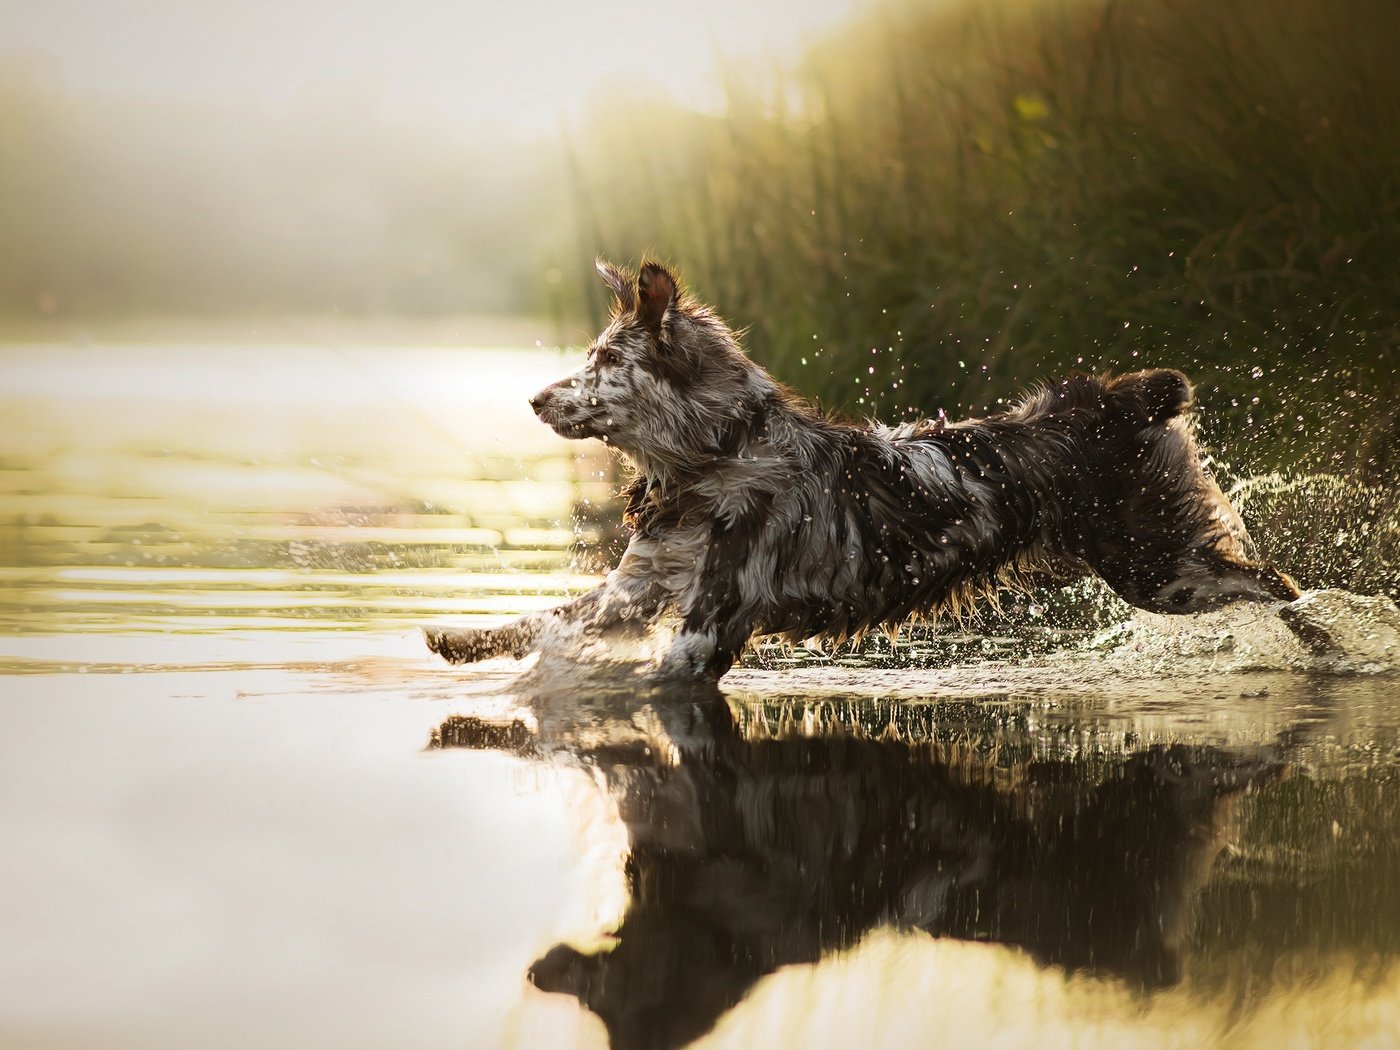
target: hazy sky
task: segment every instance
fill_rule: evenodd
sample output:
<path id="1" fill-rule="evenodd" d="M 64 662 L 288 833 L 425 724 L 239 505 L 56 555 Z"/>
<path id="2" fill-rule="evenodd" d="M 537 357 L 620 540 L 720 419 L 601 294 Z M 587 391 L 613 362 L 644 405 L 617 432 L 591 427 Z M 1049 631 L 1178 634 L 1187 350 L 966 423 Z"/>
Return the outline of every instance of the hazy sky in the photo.
<path id="1" fill-rule="evenodd" d="M 326 95 L 355 93 L 391 116 L 507 124 L 528 132 L 553 129 L 561 112 L 575 111 L 602 83 L 655 82 L 680 99 L 703 105 L 714 98 L 715 55 L 792 59 L 812 36 L 836 24 L 862 0 L 618 0 L 485 2 L 473 0 L 0 0 L 0 53 L 26 51 L 55 58 L 66 82 L 76 86 L 292 105 Z"/>

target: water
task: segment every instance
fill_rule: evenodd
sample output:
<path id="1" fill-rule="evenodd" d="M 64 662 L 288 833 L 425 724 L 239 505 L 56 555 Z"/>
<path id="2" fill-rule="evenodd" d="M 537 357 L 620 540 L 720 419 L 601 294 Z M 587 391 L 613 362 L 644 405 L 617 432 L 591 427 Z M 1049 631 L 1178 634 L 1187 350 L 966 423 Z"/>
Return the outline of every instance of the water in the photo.
<path id="1" fill-rule="evenodd" d="M 858 655 L 762 650 L 715 690 L 666 690 L 507 661 L 450 669 L 423 651 L 420 623 L 489 624 L 588 586 L 598 565 L 570 554 L 575 536 L 609 550 L 607 461 L 534 425 L 523 398 L 572 364 L 555 353 L 379 348 L 81 346 L 0 350 L 0 828 L 7 846 L 0 901 L 0 1046 L 576 1046 L 966 1045 L 1389 1045 L 1400 1031 L 1400 817 L 1400 704 L 1396 704 L 1394 616 L 1382 605 L 1330 590 L 1312 606 L 1345 652 L 1319 659 L 1269 615 L 1248 608 L 1189 620 L 1134 616 L 1090 587 L 1010 601 L 1000 616 Z M 1333 587 L 1389 578 L 1376 553 L 1391 541 L 1384 494 L 1346 491 L 1373 509 L 1366 539 L 1302 567 Z M 1297 535 L 1299 485 L 1283 480 L 1245 493 L 1278 536 Z"/>

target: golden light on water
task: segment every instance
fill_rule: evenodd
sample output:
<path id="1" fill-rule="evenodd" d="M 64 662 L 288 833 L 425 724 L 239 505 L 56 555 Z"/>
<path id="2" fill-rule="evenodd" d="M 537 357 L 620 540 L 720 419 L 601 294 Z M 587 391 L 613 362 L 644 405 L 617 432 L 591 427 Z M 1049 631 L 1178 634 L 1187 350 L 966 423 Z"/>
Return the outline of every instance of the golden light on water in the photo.
<path id="1" fill-rule="evenodd" d="M 1366 974 L 1350 959 L 1329 960 L 1302 980 L 1282 982 L 1254 1012 L 1236 1018 L 1227 997 L 1215 1002 L 1207 990 L 1181 988 L 1146 998 L 1124 987 L 1037 966 L 1030 958 L 1001 946 L 904 936 L 885 931 L 870 937 L 851 952 L 814 966 L 782 969 L 758 985 L 744 1010 L 727 1015 L 704 1046 L 810 1045 L 887 1047 L 940 1046 L 1073 1047 L 1088 1050 L 1224 1047 L 1264 1049 L 1279 1046 L 1385 1046 L 1400 1028 L 1400 974 L 1394 967 Z"/>
<path id="2" fill-rule="evenodd" d="M 528 703 L 521 665 L 504 658 L 466 672 L 429 654 L 423 625 L 489 626 L 579 593 L 617 559 L 616 478 L 600 445 L 564 441 L 538 424 L 525 399 L 580 361 L 595 252 L 626 259 L 651 246 L 739 322 L 795 333 L 804 389 L 837 371 L 830 353 L 847 318 L 865 375 L 885 316 L 909 348 L 1052 313 L 1015 297 L 1074 270 L 1075 186 L 1048 177 L 1127 125 L 1072 105 L 1099 61 L 1048 63 L 1058 39 L 1002 4 L 977 3 L 964 41 L 937 16 L 943 1 L 0 0 L 0 1046 L 603 1046 L 603 1024 L 569 995 L 547 995 L 526 974 L 555 942 L 601 953 L 656 935 L 657 959 L 703 960 L 694 914 L 768 961 L 699 1046 L 1388 1046 L 1399 1029 L 1394 678 L 1299 675 L 1311 666 L 1272 612 L 1097 624 L 1116 607 L 1077 591 L 1071 628 L 1027 627 L 1037 646 L 973 624 L 921 639 L 909 664 L 772 649 L 726 678 L 735 724 L 685 723 L 674 734 L 654 708 L 610 707 L 578 681 L 555 704 Z M 834 842 L 856 841 L 884 817 L 1000 791 L 978 844 L 1031 816 L 1120 811 L 1094 808 L 1169 746 L 1197 756 L 1278 754 L 1292 775 L 1259 786 L 1208 879 L 1190 889 L 1183 980 L 1145 995 L 1121 979 L 1037 965 L 1014 937 L 1003 946 L 893 932 L 907 896 L 930 885 L 911 835 L 909 866 L 886 853 L 843 872 Z M 801 884 L 880 904 L 848 929 L 768 877 L 801 861 Z M 1131 284 L 1061 282 L 1063 302 L 1166 303 Z M 1332 624 L 1382 650 L 1387 621 L 1365 616 L 1367 598 L 1339 605 Z M 1092 215 L 1117 211 L 1124 166 L 1077 180 Z M 1168 115 L 1208 116 L 1195 52 Z M 920 278 L 910 293 L 922 334 L 895 320 L 890 265 Z M 454 717 L 526 733 L 430 746 Z M 1098 236 L 1088 256 L 1122 240 L 1129 275 L 1148 257 L 1171 259 L 1170 245 Z M 1088 855 L 1116 875 L 1142 859 L 1140 839 Z M 1016 226 L 1014 267 L 976 254 Z M 1051 203 L 1057 220 L 1023 251 L 1033 205 Z M 1329 267 L 1353 240 L 1311 234 Z M 705 981 L 681 981 L 677 1011 L 704 997 Z M 1307 166 L 1264 153 L 1270 181 Z M 969 240 L 939 235 L 940 200 Z M 1382 485 L 1367 521 L 1394 524 Z M 972 177 L 946 179 L 949 157 L 972 158 Z"/>

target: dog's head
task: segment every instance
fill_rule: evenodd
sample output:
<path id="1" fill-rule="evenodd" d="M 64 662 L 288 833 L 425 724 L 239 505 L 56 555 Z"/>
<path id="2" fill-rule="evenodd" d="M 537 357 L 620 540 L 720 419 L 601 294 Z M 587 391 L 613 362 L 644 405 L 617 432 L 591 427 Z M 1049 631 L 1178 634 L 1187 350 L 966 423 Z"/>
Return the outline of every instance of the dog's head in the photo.
<path id="1" fill-rule="evenodd" d="M 599 259 L 598 272 L 615 297 L 610 321 L 591 346 L 583 369 L 541 390 L 529 400 L 540 419 L 566 438 L 598 437 L 630 455 L 644 471 L 666 473 L 732 451 L 730 433 L 778 389 L 774 381 L 742 353 L 733 332 L 713 311 L 685 294 L 675 273 L 659 263 L 646 261 L 637 275 Z"/>

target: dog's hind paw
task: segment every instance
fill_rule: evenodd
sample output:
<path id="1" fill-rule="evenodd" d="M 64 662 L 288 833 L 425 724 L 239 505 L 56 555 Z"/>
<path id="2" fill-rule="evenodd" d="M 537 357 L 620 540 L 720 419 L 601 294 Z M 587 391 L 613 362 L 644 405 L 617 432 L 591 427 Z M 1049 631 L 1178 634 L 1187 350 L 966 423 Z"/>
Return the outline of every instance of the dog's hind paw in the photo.
<path id="1" fill-rule="evenodd" d="M 1308 593 L 1279 609 L 1279 617 L 1312 654 L 1334 665 L 1390 669 L 1400 666 L 1400 611 L 1389 597 L 1381 596 L 1366 597 L 1339 590 L 1321 590 Z"/>
<path id="2" fill-rule="evenodd" d="M 1339 655 L 1343 652 L 1326 620 L 1315 616 L 1306 597 L 1291 603 L 1283 604 L 1278 610 L 1278 616 L 1294 636 L 1313 654 L 1319 656 Z"/>

